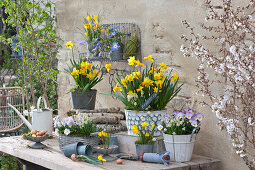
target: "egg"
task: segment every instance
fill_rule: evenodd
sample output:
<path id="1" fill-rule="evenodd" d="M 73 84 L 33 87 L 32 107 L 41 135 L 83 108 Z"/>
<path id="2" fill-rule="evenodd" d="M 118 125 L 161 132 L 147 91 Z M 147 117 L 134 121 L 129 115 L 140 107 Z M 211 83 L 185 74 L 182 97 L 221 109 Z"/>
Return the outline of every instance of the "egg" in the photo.
<path id="1" fill-rule="evenodd" d="M 37 130 L 33 130 L 32 129 L 31 134 L 36 134 L 37 132 Z"/>
<path id="2" fill-rule="evenodd" d="M 116 164 L 122 164 L 123 162 L 123 160 L 121 159 L 117 159 L 116 162 Z"/>

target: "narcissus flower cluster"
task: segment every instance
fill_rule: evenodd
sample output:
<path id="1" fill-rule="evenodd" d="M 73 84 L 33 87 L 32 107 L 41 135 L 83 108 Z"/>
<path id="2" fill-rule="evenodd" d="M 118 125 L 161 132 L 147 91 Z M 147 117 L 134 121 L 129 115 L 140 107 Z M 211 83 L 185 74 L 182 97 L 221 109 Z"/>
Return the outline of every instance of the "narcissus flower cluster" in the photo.
<path id="1" fill-rule="evenodd" d="M 153 109 L 157 110 L 164 109 L 166 105 L 180 90 L 180 86 L 176 86 L 180 78 L 176 73 L 171 74 L 171 76 L 165 75 L 164 71 L 167 69 L 167 65 L 163 61 L 159 66 L 155 65 L 153 55 L 148 55 L 150 56 L 144 57 L 144 60 L 147 60 L 152 63 L 149 67 L 140 61 L 135 59 L 135 57 L 129 57 L 128 62 L 129 66 L 133 66 L 129 73 L 130 74 L 124 73 L 120 75 L 117 74 L 116 85 L 113 90 L 116 94 L 114 95 L 118 98 L 126 105 L 126 109 L 133 110 L 139 110 L 146 100 L 154 93 L 158 94 L 156 98 L 152 102 L 149 109 Z M 111 69 L 111 63 L 104 65 L 109 72 Z M 121 94 L 117 94 L 118 90 Z"/>
<path id="2" fill-rule="evenodd" d="M 146 122 L 144 122 L 140 125 L 134 125 L 132 126 L 132 130 L 133 134 L 139 135 L 138 136 L 138 141 L 137 139 L 136 144 L 153 144 L 155 140 L 153 140 L 154 133 L 155 129 L 155 124 L 151 124 L 153 125 L 150 127 L 148 127 L 148 123 Z"/>

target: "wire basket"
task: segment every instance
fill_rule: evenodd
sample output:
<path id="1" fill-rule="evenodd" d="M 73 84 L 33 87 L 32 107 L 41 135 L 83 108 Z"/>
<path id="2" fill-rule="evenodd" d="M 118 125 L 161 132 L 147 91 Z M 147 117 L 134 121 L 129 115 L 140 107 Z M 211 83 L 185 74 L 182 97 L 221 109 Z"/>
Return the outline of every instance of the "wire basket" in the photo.
<path id="1" fill-rule="evenodd" d="M 129 37 L 134 36 L 134 35 L 138 37 L 140 44 L 140 45 L 137 52 L 135 53 L 126 53 L 125 50 L 126 52 L 125 47 L 122 53 L 123 57 L 123 59 L 119 60 L 116 61 L 121 62 L 125 62 L 127 61 L 127 57 L 125 56 L 134 56 L 138 59 L 142 58 L 141 57 L 141 33 L 140 29 L 137 24 L 131 23 L 113 23 L 111 24 L 103 24 L 103 27 L 116 28 L 115 30 L 118 32 L 121 32 L 127 35 L 128 36 L 124 36 L 121 41 L 124 46 L 126 45 L 129 39 Z M 110 61 L 110 54 L 107 52 L 103 52 L 100 57 L 93 57 L 93 54 L 89 52 L 85 53 L 80 53 L 79 57 L 82 58 L 89 58 L 89 60 L 109 61 Z"/>
<path id="2" fill-rule="evenodd" d="M 70 144 L 77 142 L 81 142 L 85 145 L 91 145 L 92 147 L 98 145 L 99 141 L 99 138 L 95 136 L 87 137 L 74 137 L 62 135 L 59 135 L 58 137 L 58 141 L 60 150 L 64 151 L 63 150 L 64 146 Z"/>

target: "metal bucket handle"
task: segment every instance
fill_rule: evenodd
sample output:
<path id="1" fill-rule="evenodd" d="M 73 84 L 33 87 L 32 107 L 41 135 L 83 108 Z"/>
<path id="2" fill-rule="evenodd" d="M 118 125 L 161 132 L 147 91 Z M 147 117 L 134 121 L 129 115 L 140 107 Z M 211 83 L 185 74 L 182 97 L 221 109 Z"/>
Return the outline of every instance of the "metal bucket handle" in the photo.
<path id="1" fill-rule="evenodd" d="M 47 103 L 44 97 L 45 96 L 40 96 L 37 102 L 37 112 L 41 111 L 40 110 L 40 104 L 42 98 L 44 103 L 44 108 L 47 108 Z"/>

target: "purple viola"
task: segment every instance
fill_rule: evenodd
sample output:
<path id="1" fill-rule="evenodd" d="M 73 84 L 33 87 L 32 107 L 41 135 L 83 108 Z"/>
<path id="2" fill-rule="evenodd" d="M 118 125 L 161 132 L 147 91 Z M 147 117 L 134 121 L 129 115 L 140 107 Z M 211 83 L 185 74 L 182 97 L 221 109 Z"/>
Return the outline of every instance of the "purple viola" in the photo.
<path id="1" fill-rule="evenodd" d="M 118 42 L 114 42 L 111 46 L 111 51 L 118 50 L 116 49 L 120 48 L 120 46 Z"/>

